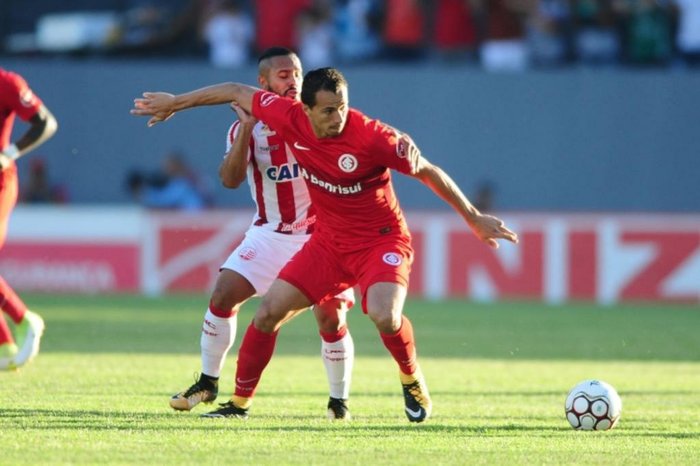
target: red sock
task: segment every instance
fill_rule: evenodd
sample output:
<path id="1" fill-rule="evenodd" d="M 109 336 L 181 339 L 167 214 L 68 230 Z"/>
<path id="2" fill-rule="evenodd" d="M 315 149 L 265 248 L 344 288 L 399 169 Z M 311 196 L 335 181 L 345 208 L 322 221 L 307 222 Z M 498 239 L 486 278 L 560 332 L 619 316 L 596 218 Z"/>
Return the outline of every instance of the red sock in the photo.
<path id="1" fill-rule="evenodd" d="M 17 324 L 21 322 L 27 309 L 24 303 L 2 277 L 0 277 L 0 308 L 11 317 L 13 321 Z"/>
<path id="2" fill-rule="evenodd" d="M 216 307 L 210 299 L 209 307 L 209 311 L 214 315 L 221 318 L 230 318 L 237 312 L 232 309 L 221 309 Z"/>
<path id="3" fill-rule="evenodd" d="M 335 332 L 330 333 L 320 332 L 319 333 L 323 341 L 329 343 L 333 343 L 338 341 L 342 339 L 347 333 L 347 326 L 343 326 Z"/>
<path id="4" fill-rule="evenodd" d="M 235 395 L 240 397 L 251 398 L 254 394 L 263 371 L 269 362 L 273 354 L 276 342 L 277 332 L 271 334 L 265 333 L 255 328 L 252 322 L 248 328 L 244 336 L 238 355 L 238 359 L 235 382 Z"/>
<path id="5" fill-rule="evenodd" d="M 415 344 L 414 339 L 412 326 L 407 317 L 402 316 L 402 323 L 400 329 L 394 334 L 387 334 L 379 333 L 385 346 L 389 351 L 399 366 L 400 370 L 405 374 L 413 374 L 417 369 Z"/>
<path id="6" fill-rule="evenodd" d="M 11 332 L 4 317 L 0 313 L 0 344 L 11 343 L 15 343 Z"/>

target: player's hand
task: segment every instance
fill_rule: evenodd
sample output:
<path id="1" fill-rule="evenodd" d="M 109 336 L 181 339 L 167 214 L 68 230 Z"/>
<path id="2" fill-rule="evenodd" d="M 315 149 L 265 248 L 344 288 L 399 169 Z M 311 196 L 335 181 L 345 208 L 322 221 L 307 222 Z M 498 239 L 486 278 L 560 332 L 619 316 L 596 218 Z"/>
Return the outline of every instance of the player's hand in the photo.
<path id="1" fill-rule="evenodd" d="M 254 126 L 258 120 L 245 110 L 241 107 L 235 102 L 231 102 L 231 107 L 235 112 L 241 124 L 245 125 Z"/>
<path id="2" fill-rule="evenodd" d="M 174 108 L 175 98 L 173 94 L 162 92 L 144 92 L 142 98 L 134 99 L 134 108 L 129 112 L 133 115 L 142 116 L 151 116 L 147 123 L 148 127 L 150 127 L 161 121 L 165 121 L 173 116 L 175 112 Z"/>
<path id="3" fill-rule="evenodd" d="M 483 242 L 494 248 L 498 248 L 499 246 L 497 240 L 502 239 L 517 244 L 519 240 L 517 234 L 506 227 L 503 221 L 496 217 L 489 215 L 479 214 L 474 221 L 470 225 L 475 235 Z"/>

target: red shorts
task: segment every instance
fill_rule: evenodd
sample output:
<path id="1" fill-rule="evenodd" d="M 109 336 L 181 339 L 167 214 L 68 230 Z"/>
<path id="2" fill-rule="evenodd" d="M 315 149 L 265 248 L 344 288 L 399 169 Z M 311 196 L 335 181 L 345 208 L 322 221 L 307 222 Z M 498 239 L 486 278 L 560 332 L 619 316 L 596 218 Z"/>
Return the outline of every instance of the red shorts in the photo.
<path id="1" fill-rule="evenodd" d="M 319 234 L 313 234 L 311 238 L 303 247 L 281 270 L 277 277 L 297 287 L 312 303 L 322 303 L 348 288 L 359 284 L 362 301 L 363 312 L 367 312 L 365 299 L 366 291 L 372 284 L 382 282 L 396 283 L 408 287 L 410 270 L 413 259 L 413 251 L 409 238 L 401 235 L 380 238 L 374 243 L 365 248 L 350 252 L 339 253 L 332 243 Z"/>
<path id="2" fill-rule="evenodd" d="M 0 173 L 0 248 L 5 242 L 10 215 L 17 201 L 18 193 L 18 186 L 17 169 L 15 164 L 12 164 Z"/>

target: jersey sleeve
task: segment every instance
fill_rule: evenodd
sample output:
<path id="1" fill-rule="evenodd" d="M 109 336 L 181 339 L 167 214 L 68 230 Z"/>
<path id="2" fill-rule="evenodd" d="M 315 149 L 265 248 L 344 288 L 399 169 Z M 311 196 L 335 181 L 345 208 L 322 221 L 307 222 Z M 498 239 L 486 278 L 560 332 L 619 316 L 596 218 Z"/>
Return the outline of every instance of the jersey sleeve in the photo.
<path id="1" fill-rule="evenodd" d="M 22 120 L 27 121 L 31 119 L 39 110 L 42 105 L 42 101 L 33 93 L 24 79 L 16 73 L 8 73 L 9 79 L 8 85 L 10 92 L 7 93 L 6 97 L 10 106 Z"/>
<path id="2" fill-rule="evenodd" d="M 262 121 L 277 132 L 282 134 L 286 132 L 290 124 L 290 119 L 288 115 L 294 107 L 295 103 L 293 100 L 280 96 L 272 92 L 266 91 L 258 91 L 253 95 L 252 109 L 252 113 L 255 118 Z"/>
<path id="3" fill-rule="evenodd" d="M 375 158 L 379 164 L 398 171 L 407 175 L 411 175 L 415 173 L 420 153 L 415 144 L 409 135 L 377 120 L 367 120 L 366 127 L 369 133 L 368 141 L 369 145 L 368 149 Z M 416 150 L 411 150 L 412 146 Z"/>
<path id="4" fill-rule="evenodd" d="M 224 157 L 228 154 L 233 146 L 235 140 L 239 133 L 240 129 L 240 121 L 238 120 L 232 124 L 227 133 L 226 147 L 226 151 Z M 250 161 L 253 147 L 253 139 L 251 136 L 248 146 L 247 155 L 246 157 L 248 161 Z"/>

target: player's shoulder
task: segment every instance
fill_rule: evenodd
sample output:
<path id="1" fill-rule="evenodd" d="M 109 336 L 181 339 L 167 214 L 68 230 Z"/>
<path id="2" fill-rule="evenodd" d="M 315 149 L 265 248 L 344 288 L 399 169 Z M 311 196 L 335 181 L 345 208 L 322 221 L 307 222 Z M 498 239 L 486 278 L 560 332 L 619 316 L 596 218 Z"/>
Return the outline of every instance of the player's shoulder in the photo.
<path id="1" fill-rule="evenodd" d="M 23 78 L 18 74 L 14 72 L 4 69 L 0 69 L 0 84 L 5 88 L 18 88 L 25 82 Z"/>
<path id="2" fill-rule="evenodd" d="M 388 126 L 379 120 L 366 115 L 358 110 L 350 109 L 348 120 L 348 126 L 352 128 L 353 131 L 368 136 L 375 135 L 379 135 L 386 132 Z"/>

